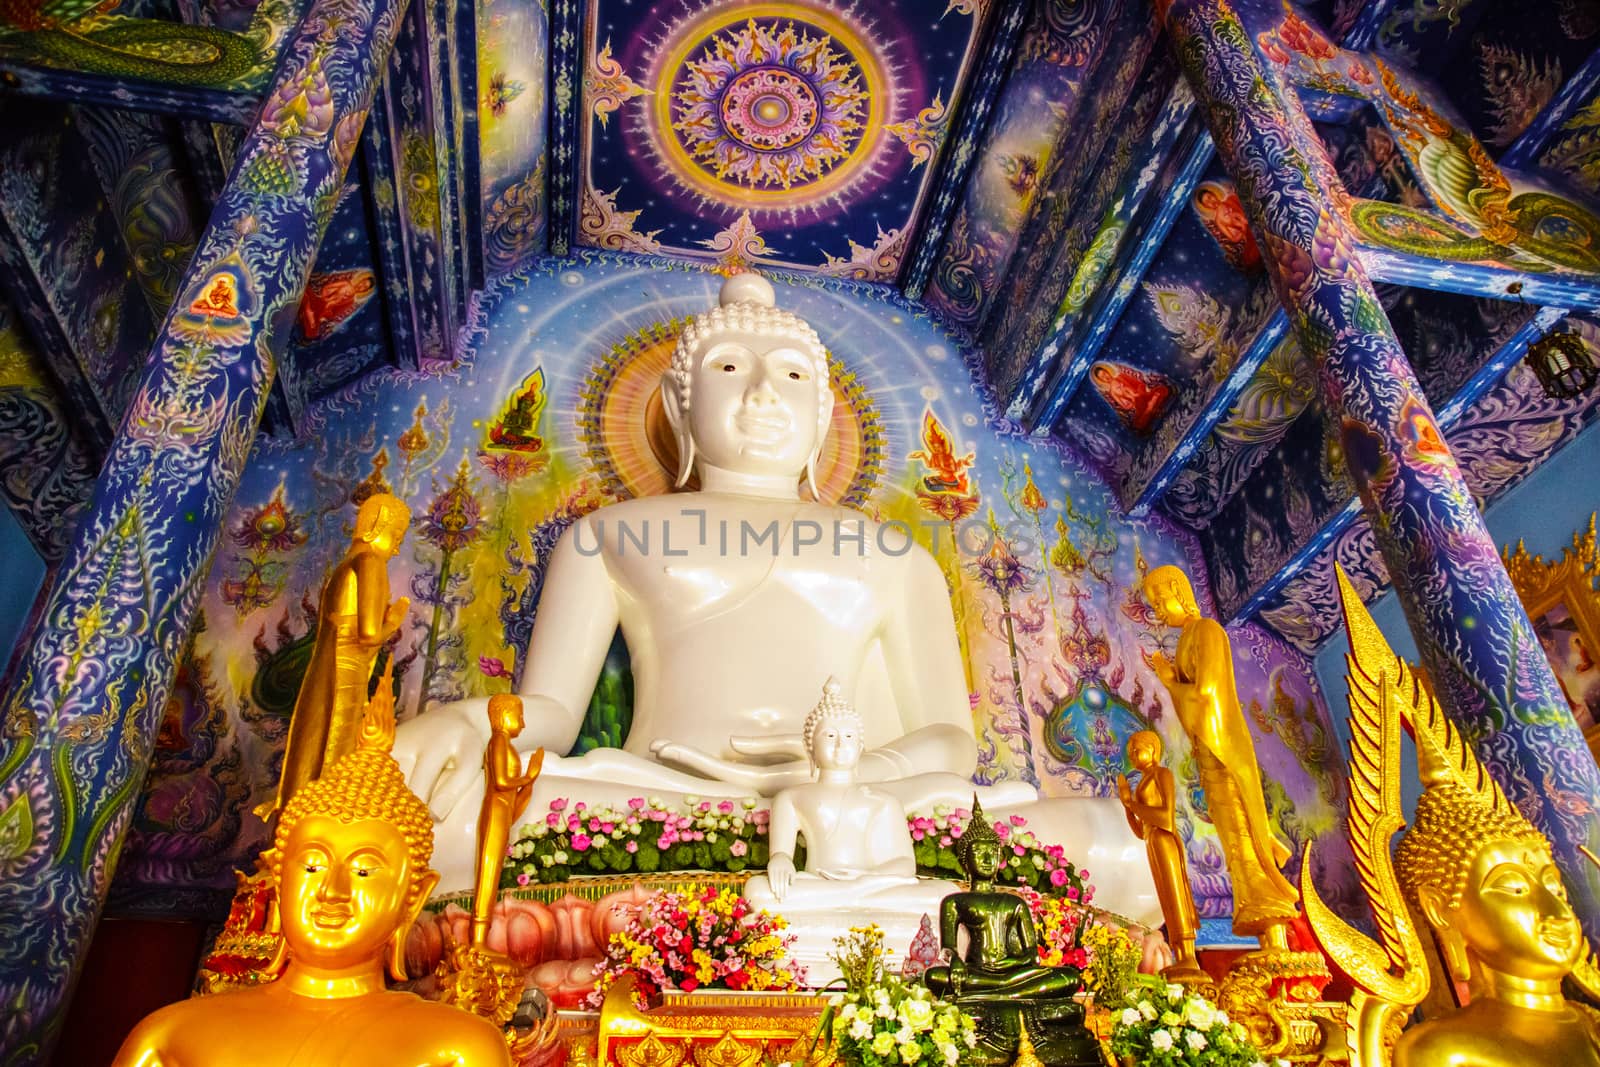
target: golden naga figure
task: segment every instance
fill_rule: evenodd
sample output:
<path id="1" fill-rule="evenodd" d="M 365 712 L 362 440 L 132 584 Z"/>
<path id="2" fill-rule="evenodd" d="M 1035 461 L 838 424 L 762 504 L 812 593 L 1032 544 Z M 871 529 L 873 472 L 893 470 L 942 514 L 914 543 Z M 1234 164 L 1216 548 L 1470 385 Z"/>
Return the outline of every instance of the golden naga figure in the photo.
<path id="1" fill-rule="evenodd" d="M 367 498 L 359 507 L 351 549 L 329 573 L 321 595 L 314 648 L 292 717 L 275 801 L 255 809 L 266 820 L 281 812 L 293 794 L 354 748 L 378 652 L 403 622 L 410 604 L 406 596 L 391 601 L 387 565 L 398 549 L 410 522 L 409 508 L 397 497 L 380 493 Z"/>
<path id="2" fill-rule="evenodd" d="M 492 732 L 485 752 L 484 763 L 486 787 L 478 824 L 479 851 L 471 925 L 471 945 L 481 947 L 485 944 L 512 827 L 528 804 L 544 758 L 543 748 L 530 755 L 525 773 L 512 741 L 524 728 L 524 710 L 521 698 L 513 694 L 500 694 L 490 697 L 488 711 Z"/>
<path id="3" fill-rule="evenodd" d="M 1360 879 L 1375 918 L 1379 939 L 1376 943 L 1331 912 L 1314 887 L 1308 854 L 1300 874 L 1307 916 L 1319 941 L 1357 986 L 1351 1002 L 1352 1062 L 1361 1067 L 1561 1065 L 1565 1067 L 1600 1067 L 1600 1027 L 1591 1008 L 1563 998 L 1562 981 L 1570 975 L 1590 999 L 1600 992 L 1600 977 L 1545 839 L 1510 803 L 1461 738 L 1413 670 L 1393 653 L 1341 570 L 1338 575 L 1351 648 L 1348 667 L 1351 737 L 1349 830 Z M 1427 961 L 1415 922 L 1430 926 L 1451 979 L 1468 983 L 1471 999 L 1466 1007 L 1399 1032 L 1430 986 Z M 1401 728 L 1411 731 L 1424 793 L 1392 859 L 1388 842 L 1405 825 L 1400 801 Z"/>
<path id="4" fill-rule="evenodd" d="M 1175 953 L 1175 961 L 1162 974 L 1170 981 L 1203 980 L 1206 974 L 1198 966 L 1195 943 L 1199 925 L 1187 871 L 1184 845 L 1176 830 L 1175 810 L 1176 790 L 1173 772 L 1161 765 L 1162 741 L 1156 732 L 1144 729 L 1133 734 L 1127 741 L 1127 757 L 1140 775 L 1138 786 L 1131 786 L 1126 776 L 1118 775 L 1117 788 L 1132 831 L 1146 843 L 1147 855 L 1166 929 L 1166 936 Z"/>
<path id="5" fill-rule="evenodd" d="M 1209 813 L 1221 843 L 1234 894 L 1233 931 L 1239 935 L 1258 936 L 1265 948 L 1287 948 L 1287 924 L 1297 915 L 1298 893 L 1281 872 L 1292 851 L 1272 832 L 1253 744 L 1237 694 L 1230 640 L 1221 624 L 1201 615 L 1188 577 L 1176 566 L 1162 566 L 1150 572 L 1143 581 L 1143 594 L 1162 621 L 1181 630 L 1174 659 L 1157 652 L 1151 664 L 1171 695 L 1177 716 L 1192 745 Z"/>
<path id="6" fill-rule="evenodd" d="M 172 1004 L 146 1017 L 122 1045 L 113 1067 L 202 1064 L 212 1067 L 330 1067 L 353 1064 L 388 1064 L 510 1067 L 507 1042 L 492 1024 L 456 1008 L 386 989 L 385 970 L 404 978 L 403 941 L 439 877 L 430 868 L 433 820 L 426 806 L 410 792 L 390 750 L 394 728 L 392 692 L 379 691 L 360 725 L 357 748 L 293 795 L 278 817 L 272 857 L 286 958 L 282 976 L 270 983 Z"/>

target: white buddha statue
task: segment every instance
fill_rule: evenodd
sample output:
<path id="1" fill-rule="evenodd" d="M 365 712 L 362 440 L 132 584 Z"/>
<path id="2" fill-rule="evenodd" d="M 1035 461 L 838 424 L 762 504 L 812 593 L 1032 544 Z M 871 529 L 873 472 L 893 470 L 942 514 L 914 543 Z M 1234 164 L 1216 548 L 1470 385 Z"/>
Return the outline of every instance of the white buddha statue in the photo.
<path id="1" fill-rule="evenodd" d="M 634 681 L 633 721 L 625 744 L 575 757 L 547 757 L 529 809 L 538 814 L 557 796 L 620 805 L 632 797 L 727 799 L 772 795 L 813 778 L 801 727 L 824 681 L 834 677 L 864 723 L 858 777 L 891 794 L 910 812 L 969 803 L 978 754 L 948 589 L 938 564 L 925 549 L 857 512 L 816 499 L 815 468 L 832 412 L 827 354 L 817 334 L 802 318 L 776 307 L 772 285 L 750 272 L 726 280 L 718 306 L 693 318 L 683 331 L 662 384 L 663 408 L 678 442 L 680 487 L 696 472 L 701 489 L 610 504 L 576 521 L 556 545 L 548 564 L 520 686 L 528 725 L 515 744 L 521 752 L 568 753 L 576 739 L 612 638 L 619 627 L 629 651 Z M 393 753 L 438 820 L 434 863 L 445 891 L 470 887 L 476 854 L 474 840 L 489 723 L 486 697 L 434 706 L 399 728 Z M 1023 782 L 978 791 L 989 810 L 1013 810 L 1038 798 Z M 1098 820 L 1142 869 L 1143 853 L 1114 802 Z"/>
<path id="2" fill-rule="evenodd" d="M 770 857 L 766 873 L 750 877 L 742 893 L 755 906 L 788 918 L 800 938 L 790 955 L 808 967 L 813 981 L 822 984 L 834 977 L 827 957 L 835 939 L 854 927 L 875 923 L 884 930 L 887 945 L 901 955 L 908 951 L 924 915 L 937 915 L 944 896 L 964 888 L 957 882 L 919 878 L 905 809 L 893 795 L 856 779 L 864 748 L 865 723 L 842 697 L 839 681 L 829 678 L 822 699 L 806 719 L 803 734 L 816 780 L 782 789 L 771 799 Z M 805 838 L 806 869 L 797 871 L 794 859 L 799 838 Z"/>

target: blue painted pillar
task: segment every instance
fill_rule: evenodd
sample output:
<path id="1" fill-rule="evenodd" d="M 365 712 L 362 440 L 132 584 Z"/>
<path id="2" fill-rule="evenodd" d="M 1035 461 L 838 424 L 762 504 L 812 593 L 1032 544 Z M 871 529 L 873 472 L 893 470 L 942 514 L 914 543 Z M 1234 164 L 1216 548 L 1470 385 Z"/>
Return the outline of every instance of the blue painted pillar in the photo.
<path id="1" fill-rule="evenodd" d="M 1227 0 L 1155 0 L 1178 58 L 1211 130 L 1219 156 L 1238 188 L 1276 289 L 1302 350 L 1315 360 L 1330 416 L 1340 420 L 1345 457 L 1422 657 L 1442 704 L 1521 810 L 1549 837 L 1589 936 L 1600 937 L 1600 876 L 1577 848 L 1600 846 L 1600 777 L 1477 508 L 1359 260 L 1353 235 L 1337 204 L 1343 192 L 1296 96 L 1280 87 Z"/>
<path id="2" fill-rule="evenodd" d="M 404 9 L 405 0 L 316 0 L 291 41 L 158 337 L 98 479 L 91 504 L 50 588 L 43 617 L 0 718 L 0 1064 L 37 1063 L 48 1059 L 104 900 L 221 527 L 244 467 L 321 238 L 330 218 Z"/>

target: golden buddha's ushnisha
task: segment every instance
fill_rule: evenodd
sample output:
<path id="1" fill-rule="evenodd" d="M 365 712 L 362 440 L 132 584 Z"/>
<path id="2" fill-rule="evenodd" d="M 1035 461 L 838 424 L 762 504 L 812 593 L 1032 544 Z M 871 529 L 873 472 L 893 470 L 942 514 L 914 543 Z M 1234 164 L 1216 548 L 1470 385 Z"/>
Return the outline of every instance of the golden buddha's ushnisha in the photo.
<path id="1" fill-rule="evenodd" d="M 433 822 L 427 808 L 407 788 L 399 768 L 387 751 L 393 735 L 392 700 L 381 690 L 361 728 L 360 746 L 296 793 L 280 814 L 273 847 L 278 903 L 287 958 L 282 976 L 272 983 L 169 1005 L 145 1018 L 122 1045 L 114 1067 L 203 1064 L 213 1067 L 315 1067 L 362 1064 L 510 1066 L 506 1041 L 493 1025 L 464 1011 L 385 988 L 385 969 L 403 978 L 403 940 L 438 879 L 430 867 Z"/>
<path id="2" fill-rule="evenodd" d="M 1231 644 L 1222 624 L 1201 615 L 1188 577 L 1176 566 L 1162 566 L 1150 572 L 1143 581 L 1144 596 L 1165 624 L 1181 630 L 1173 658 L 1157 653 L 1151 664 L 1170 693 L 1178 720 L 1189 737 L 1211 820 L 1221 844 L 1234 895 L 1233 931 L 1238 934 L 1258 936 L 1265 947 L 1287 947 L 1287 924 L 1297 916 L 1298 893 L 1281 872 L 1292 853 L 1271 829 L 1253 743 L 1237 693 Z"/>

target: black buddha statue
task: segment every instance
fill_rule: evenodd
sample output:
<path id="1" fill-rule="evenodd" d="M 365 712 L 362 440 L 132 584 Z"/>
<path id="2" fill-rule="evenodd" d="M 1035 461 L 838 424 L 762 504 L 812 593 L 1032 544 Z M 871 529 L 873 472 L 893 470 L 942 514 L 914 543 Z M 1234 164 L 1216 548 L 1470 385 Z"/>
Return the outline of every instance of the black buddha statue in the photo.
<path id="1" fill-rule="evenodd" d="M 949 952 L 950 964 L 929 968 L 923 979 L 935 995 L 950 1000 L 977 1020 L 980 1043 L 977 1051 L 986 1065 L 1009 1065 L 1015 1060 L 1024 1021 L 1041 1060 L 1053 1067 L 1100 1064 L 1098 1049 L 1084 1024 L 1084 1006 L 1072 998 L 1083 987 L 1080 970 L 1072 966 L 1048 967 L 1037 962 L 1038 936 L 1026 901 L 1015 893 L 995 888 L 994 880 L 1004 845 L 975 799 L 972 818 L 957 846 L 970 888 L 944 897 L 940 911 L 941 946 Z M 958 952 L 959 935 L 964 929 L 969 940 L 964 956 Z"/>

